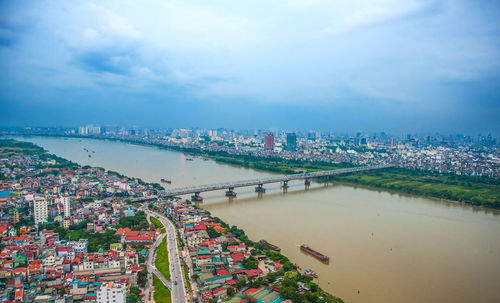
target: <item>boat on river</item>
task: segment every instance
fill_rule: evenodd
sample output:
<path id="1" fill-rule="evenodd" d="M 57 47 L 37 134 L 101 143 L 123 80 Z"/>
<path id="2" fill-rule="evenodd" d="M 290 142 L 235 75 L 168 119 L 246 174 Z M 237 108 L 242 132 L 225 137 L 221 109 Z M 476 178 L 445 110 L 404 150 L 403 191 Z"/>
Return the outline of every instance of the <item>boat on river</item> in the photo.
<path id="1" fill-rule="evenodd" d="M 304 274 L 306 275 L 314 278 L 318 278 L 318 276 L 313 270 L 309 269 L 305 269 Z"/>
<path id="2" fill-rule="evenodd" d="M 170 180 L 164 179 L 162 177 L 161 182 L 164 183 L 171 184 L 172 182 Z"/>
<path id="3" fill-rule="evenodd" d="M 301 250 L 311 255 L 319 260 L 323 262 L 329 262 L 329 257 L 322 254 L 314 250 L 307 245 L 306 244 L 302 244 L 300 247 Z"/>
<path id="4" fill-rule="evenodd" d="M 275 251 L 279 252 L 281 251 L 280 247 L 277 246 L 270 243 L 265 240 L 260 240 L 259 243 L 262 244 L 265 248 Z"/>

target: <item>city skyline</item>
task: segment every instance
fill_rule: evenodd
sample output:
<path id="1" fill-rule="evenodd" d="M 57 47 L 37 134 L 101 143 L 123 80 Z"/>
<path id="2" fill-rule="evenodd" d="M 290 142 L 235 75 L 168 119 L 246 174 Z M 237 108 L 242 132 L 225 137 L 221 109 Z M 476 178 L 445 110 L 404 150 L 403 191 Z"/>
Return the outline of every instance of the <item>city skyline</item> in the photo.
<path id="1" fill-rule="evenodd" d="M 257 128 L 309 129 L 347 131 L 383 131 L 391 133 L 435 132 L 500 135 L 499 69 L 500 59 L 498 4 L 490 1 L 353 1 L 348 4 L 326 1 L 295 1 L 260 3 L 153 1 L 147 6 L 132 2 L 53 1 L 47 3 L 7 2 L 1 3 L 0 22 L 0 108 L 0 126 L 76 126 L 88 123 L 173 128 L 187 127 L 248 129 Z"/>

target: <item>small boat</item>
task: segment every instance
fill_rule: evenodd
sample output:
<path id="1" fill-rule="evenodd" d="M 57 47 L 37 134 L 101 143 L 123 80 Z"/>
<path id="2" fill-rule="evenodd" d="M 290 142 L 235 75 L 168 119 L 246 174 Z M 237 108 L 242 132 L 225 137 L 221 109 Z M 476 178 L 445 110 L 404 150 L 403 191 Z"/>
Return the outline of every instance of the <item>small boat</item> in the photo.
<path id="1" fill-rule="evenodd" d="M 311 277 L 316 278 L 318 278 L 318 276 L 314 271 L 309 269 L 305 269 L 304 274 Z"/>
<path id="2" fill-rule="evenodd" d="M 186 158 L 186 161 L 193 161 L 193 159 L 191 158 Z"/>
<path id="3" fill-rule="evenodd" d="M 172 182 L 170 180 L 164 179 L 162 177 L 161 182 L 164 183 L 171 184 Z"/>
<path id="4" fill-rule="evenodd" d="M 91 156 L 92 155 L 88 155 L 89 159 Z"/>
<path id="5" fill-rule="evenodd" d="M 329 262 L 329 257 L 322 254 L 312 249 L 307 245 L 306 244 L 302 244 L 300 247 L 301 250 L 311 255 L 319 260 L 323 262 Z"/>
<path id="6" fill-rule="evenodd" d="M 258 242 L 264 246 L 264 247 L 274 251 L 280 252 L 282 250 L 279 247 L 270 243 L 265 240 L 261 240 Z"/>

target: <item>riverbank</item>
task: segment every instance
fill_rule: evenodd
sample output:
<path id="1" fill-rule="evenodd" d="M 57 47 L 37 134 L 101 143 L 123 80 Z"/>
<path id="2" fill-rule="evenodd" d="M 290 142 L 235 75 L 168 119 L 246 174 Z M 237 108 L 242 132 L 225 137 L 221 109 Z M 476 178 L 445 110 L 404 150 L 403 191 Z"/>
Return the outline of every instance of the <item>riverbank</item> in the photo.
<path id="1" fill-rule="evenodd" d="M 376 189 L 380 189 L 449 201 L 468 205 L 494 209 L 500 209 L 500 180 L 491 178 L 453 175 L 428 171 L 414 170 L 402 168 L 390 168 L 382 170 L 362 172 L 354 174 L 339 175 L 331 177 L 333 181 L 354 185 L 364 185 Z M 193 153 L 200 156 L 209 157 L 217 162 L 274 173 L 288 174 L 352 167 L 352 165 L 345 163 L 307 162 L 277 158 L 263 158 L 252 156 L 234 155 L 223 152 L 214 152 L 191 148 L 185 148 L 177 146 L 171 146 L 134 140 L 115 138 L 72 136 L 61 136 L 54 137 L 69 137 L 116 141 L 145 146 L 149 146 L 186 153 Z"/>
<path id="2" fill-rule="evenodd" d="M 309 302 L 332 302 L 341 303 L 343 301 L 318 287 L 317 284 L 311 282 L 312 279 L 302 275 L 294 270 L 291 262 L 284 256 L 279 254 L 272 257 L 283 264 L 283 270 L 279 272 L 282 275 L 293 272 L 294 273 L 290 283 L 293 287 L 289 285 L 283 288 L 283 293 L 279 293 L 286 298 L 290 298 L 295 301 L 302 302 L 303 298 L 307 297 Z M 0 140 L 0 146 L 7 147 L 14 149 L 16 154 L 21 154 L 25 151 L 38 157 L 52 156 L 45 150 L 36 146 L 32 143 L 28 143 L 11 140 Z M 166 247 L 167 238 L 165 237 L 157 249 L 157 257 L 155 261 L 155 266 L 167 279 L 174 278 L 170 273 L 170 265 L 168 262 L 168 253 Z M 254 259 L 254 255 L 260 255 L 268 251 L 260 250 L 260 244 L 249 240 L 244 231 L 233 226 L 230 230 L 229 225 L 217 218 L 213 218 L 226 227 L 247 245 L 251 249 L 255 247 L 254 253 L 251 258 Z M 145 215 L 138 218 L 134 217 L 124 217 L 120 219 L 120 226 L 135 229 L 144 229 L 139 226 L 148 224 Z M 162 297 L 168 293 L 155 276 L 153 284 L 155 287 L 155 301 L 168 300 Z M 259 280 L 249 282 L 248 287 L 256 288 L 260 286 L 267 286 L 267 280 L 259 276 Z M 298 282 L 313 286 L 313 290 L 307 292 L 306 297 L 300 292 L 303 291 L 297 288 Z M 107 245 L 104 249 L 109 249 L 110 244 L 118 241 L 118 239 L 109 240 L 106 236 L 103 240 Z M 161 228 L 163 224 L 151 216 L 151 221 L 157 228 Z M 81 169 L 81 165 L 65 160 L 62 158 L 57 158 L 63 161 L 67 161 L 68 165 L 76 166 L 76 169 Z M 99 197 L 97 197 L 92 196 L 81 202 L 90 203 Z M 176 277 L 188 275 L 183 267 L 181 272 L 177 272 Z M 115 236 L 114 231 L 108 230 L 109 234 Z M 74 240 L 82 237 L 75 235 L 72 239 Z M 4 153 L 11 153 L 12 151 L 4 151 Z M 276 278 L 271 281 L 276 283 Z M 66 230 L 61 229 L 62 233 Z M 106 171 L 100 168 L 99 170 Z"/>
<path id="3" fill-rule="evenodd" d="M 252 240 L 265 239 L 281 248 L 284 255 L 302 268 L 310 268 L 320 276 L 319 284 L 324 289 L 350 302 L 386 302 L 387 297 L 398 302 L 458 302 L 462 301 L 487 302 L 496 301 L 500 296 L 493 283 L 500 280 L 499 271 L 490 265 L 497 263 L 499 250 L 496 232 L 499 226 L 498 216 L 472 207 L 419 198 L 409 194 L 395 194 L 389 190 L 368 190 L 357 184 L 357 188 L 335 183 L 331 187 L 313 183 L 310 190 L 303 190 L 302 184 L 292 184 L 287 193 L 283 193 L 277 188 L 268 188 L 268 192 L 260 197 L 253 193 L 253 189 L 238 192 L 238 197 L 230 202 L 223 194 L 206 195 L 202 207 L 231 225 L 240 226 Z M 230 165 L 222 165 L 195 157 L 193 161 L 186 161 L 183 154 L 155 148 L 137 148 L 123 143 L 86 139 L 38 138 L 34 137 L 24 139 L 39 145 L 53 153 L 84 165 L 104 167 L 131 176 L 137 176 L 148 182 L 156 182 L 166 177 L 173 181 L 173 187 L 189 186 L 234 180 L 242 180 L 272 176 L 272 174 Z M 300 252 L 299 246 L 302 242 L 333 258 L 333 262 L 326 266 Z M 97 151 L 89 159 L 84 148 Z"/>

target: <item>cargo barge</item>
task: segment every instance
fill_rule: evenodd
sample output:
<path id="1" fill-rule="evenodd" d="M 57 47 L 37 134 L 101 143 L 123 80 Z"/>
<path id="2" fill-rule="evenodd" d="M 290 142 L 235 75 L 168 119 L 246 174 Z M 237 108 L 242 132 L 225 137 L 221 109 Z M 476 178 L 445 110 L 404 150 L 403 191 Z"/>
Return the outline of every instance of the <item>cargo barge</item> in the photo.
<path id="1" fill-rule="evenodd" d="M 279 247 L 270 243 L 265 240 L 260 240 L 259 243 L 263 245 L 267 248 L 274 251 L 280 252 L 282 250 Z"/>
<path id="2" fill-rule="evenodd" d="M 329 262 L 329 257 L 322 254 L 312 249 L 307 245 L 306 244 L 302 244 L 300 247 L 301 250 L 311 255 L 319 260 L 323 262 Z"/>

